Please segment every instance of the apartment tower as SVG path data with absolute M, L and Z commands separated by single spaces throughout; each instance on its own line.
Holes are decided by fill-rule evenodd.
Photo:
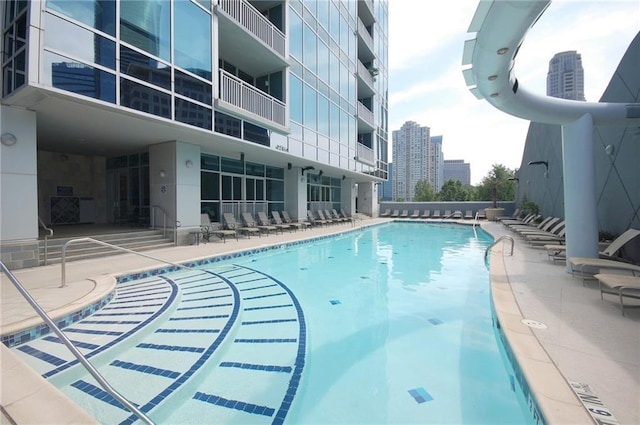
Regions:
M 430 170 L 429 163 L 431 153 L 430 138 L 430 128 L 425 126 L 424 127 L 413 121 L 408 121 L 403 124 L 401 128 L 392 132 L 393 148 L 393 199 L 397 200 L 412 201 L 415 194 L 415 187 L 418 181 L 425 181 L 430 182 L 429 175 Z
M 176 244 L 190 243 L 189 231 L 199 228 L 202 213 L 214 221 L 221 221 L 222 213 L 287 211 L 295 218 L 304 218 L 308 209 L 340 207 L 349 213 L 359 212 L 377 214 L 377 183 L 387 179 L 388 6 L 386 0 L 267 1 L 231 0 L 55 0 L 39 1 L 5 0 L 0 5 L 2 13 L 2 115 L 0 240 L 3 258 L 13 268 L 39 265 L 39 222 L 53 228 L 84 223 L 126 223 L 131 220 L 152 227 L 162 223 L 176 230 Z
M 566 51 L 555 54 L 549 63 L 549 68 L 547 76 L 547 95 L 554 97 L 573 100 L 585 101 L 584 90 L 584 72 L 581 60 L 581 55 L 575 51 Z

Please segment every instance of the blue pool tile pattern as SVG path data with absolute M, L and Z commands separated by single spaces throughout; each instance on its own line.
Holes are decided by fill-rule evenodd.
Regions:
M 338 305 L 342 303 L 339 300 L 335 299 L 334 300 L 330 300 L 330 303 L 333 305 Z
M 443 323 L 443 321 L 437 318 L 431 318 L 427 320 L 434 325 L 439 325 Z
M 410 395 L 414 398 L 417 403 L 422 403 L 430 401 L 434 400 L 433 399 L 433 398 L 423 387 L 419 387 L 419 388 L 412 389 L 408 391 Z

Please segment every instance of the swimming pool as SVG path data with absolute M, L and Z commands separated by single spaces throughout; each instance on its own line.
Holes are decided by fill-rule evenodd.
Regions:
M 109 382 L 159 423 L 532 423 L 531 419 L 492 325 L 488 271 L 484 264 L 484 250 L 491 241 L 489 236 L 468 226 L 448 226 L 406 222 L 391 223 L 314 242 L 203 265 L 200 271 L 178 271 L 122 283 L 114 300 L 95 315 L 64 330 L 83 346 Z M 55 338 L 29 343 L 20 351 L 27 361 L 104 423 L 132 423 L 133 419 L 104 395 L 56 346 Z

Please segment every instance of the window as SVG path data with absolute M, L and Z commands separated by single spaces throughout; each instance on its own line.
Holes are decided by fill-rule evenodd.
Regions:
M 168 61 L 170 60 L 170 0 L 149 0 L 145 1 L 131 0 L 122 0 L 120 3 L 120 34 L 121 40 L 128 43 L 153 55 Z

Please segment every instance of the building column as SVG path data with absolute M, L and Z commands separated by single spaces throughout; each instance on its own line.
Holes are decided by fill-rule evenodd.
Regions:
M 564 185 L 565 235 L 567 250 L 566 257 L 598 257 L 598 234 L 595 171 L 594 144 L 593 137 L 593 117 L 589 114 L 585 114 L 576 121 L 562 126 L 563 171 Z M 567 261 L 567 272 L 571 272 L 571 264 Z
M 36 117 L 35 112 L 1 106 L 0 121 L 1 136 L 0 153 L 0 204 L 2 213 L 0 215 L 0 236 L 2 260 L 9 269 L 13 269 L 38 266 L 39 262 L 38 239 L 38 199 L 37 176 L 37 146 Z
M 377 188 L 376 184 L 373 182 L 368 182 L 364 183 L 358 183 L 358 212 L 359 212 L 375 217 L 377 214 L 378 207 Z
M 200 222 L 201 179 L 200 174 L 200 146 L 183 142 L 173 141 L 149 146 L 149 174 L 151 217 L 152 222 L 156 228 L 162 227 L 164 223 L 164 216 L 159 208 L 165 211 L 167 215 L 166 224 L 167 228 L 174 228 L 176 219 L 180 224 L 179 234 L 186 233 L 188 238 L 189 228 L 199 228 Z
M 341 191 L 341 197 L 340 202 L 342 207 L 348 215 L 352 215 L 356 213 L 356 197 L 355 184 L 352 178 L 347 178 L 342 180 Z
M 303 175 L 300 167 L 293 167 L 290 169 L 285 169 L 285 182 L 284 207 L 293 220 L 298 220 L 302 221 L 306 220 L 307 202 L 307 172 Z

